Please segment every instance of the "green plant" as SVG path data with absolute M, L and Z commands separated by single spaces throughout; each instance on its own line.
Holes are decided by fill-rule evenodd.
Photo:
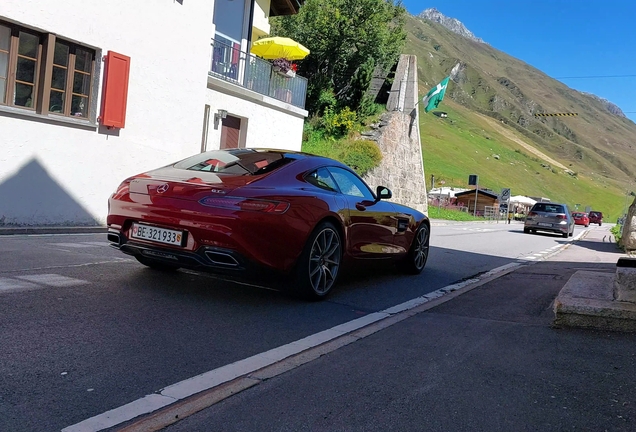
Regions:
M 328 109 L 332 109 L 337 105 L 337 100 L 334 93 L 332 88 L 328 88 L 320 91 L 320 94 L 318 100 L 317 107 L 318 113 L 324 113 Z
M 400 2 L 381 0 L 306 0 L 297 14 L 270 18 L 271 34 L 289 37 L 311 49 L 311 54 L 299 63 L 299 74 L 308 79 L 306 108 L 312 115 L 321 113 L 319 103 L 322 90 L 331 87 L 340 103 L 345 104 L 356 110 L 363 94 L 367 90 L 374 67 L 389 68 L 393 66 L 403 51 L 406 38 L 404 24 L 408 14 Z
M 368 140 L 355 140 L 353 141 L 345 141 L 343 148 L 343 153 L 341 161 L 355 170 L 358 174 L 362 176 L 379 165 L 382 159 L 382 152 L 375 142 Z
M 333 137 L 340 137 L 345 136 L 354 129 L 357 121 L 357 114 L 348 107 L 344 107 L 342 110 L 336 111 L 328 107 L 324 112 L 322 124 L 327 134 Z
M 357 112 L 360 119 L 365 119 L 360 123 L 367 124 L 368 118 L 374 118 L 386 110 L 386 105 L 374 103 L 372 98 L 365 96 L 363 99 Z
M 622 229 L 623 225 L 617 224 L 610 228 L 610 232 L 614 235 L 616 244 L 619 244 L 622 236 Z

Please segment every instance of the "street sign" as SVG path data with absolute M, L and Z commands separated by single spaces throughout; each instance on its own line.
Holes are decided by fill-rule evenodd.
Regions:
M 500 202 L 506 202 L 506 204 L 509 200 L 511 195 L 511 189 L 509 188 L 503 188 L 501 192 L 500 198 Z
M 469 175 L 468 185 L 478 185 L 478 176 L 476 175 Z

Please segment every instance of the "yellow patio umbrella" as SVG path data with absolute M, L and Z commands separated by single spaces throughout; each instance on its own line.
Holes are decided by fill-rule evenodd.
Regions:
M 284 58 L 288 60 L 300 60 L 306 57 L 311 52 L 307 48 L 290 38 L 275 36 L 277 37 L 271 37 L 259 39 L 252 43 L 251 53 L 265 59 L 271 59 Z

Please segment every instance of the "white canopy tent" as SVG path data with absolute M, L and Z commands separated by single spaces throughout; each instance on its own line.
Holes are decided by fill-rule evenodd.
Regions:
M 445 198 L 451 198 L 455 197 L 455 194 L 468 190 L 466 189 L 451 187 L 438 187 L 436 188 L 431 188 L 427 193 L 428 196 L 438 198 L 442 197 Z
M 535 204 L 537 202 L 531 198 L 524 196 L 518 195 L 510 198 L 510 205 L 514 204 L 521 205 L 529 207 Z

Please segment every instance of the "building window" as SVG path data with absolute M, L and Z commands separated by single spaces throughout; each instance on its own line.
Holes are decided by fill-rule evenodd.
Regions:
M 213 21 L 216 27 L 216 32 L 224 35 L 228 38 L 236 41 L 240 41 L 245 37 L 244 30 L 244 23 L 246 15 L 246 10 L 247 2 L 244 0 L 216 0 L 214 4 L 214 14 Z
M 33 110 L 40 114 L 46 115 L 50 113 L 64 116 L 88 119 L 90 114 L 91 94 L 95 78 L 95 50 L 62 39 L 52 34 L 41 34 L 16 25 L 0 22 L 0 105 L 5 105 Z
M 9 62 L 9 51 L 11 40 L 11 29 L 8 27 L 0 25 L 0 103 L 4 103 L 6 96 Z
M 48 111 L 52 113 L 61 114 L 68 116 L 87 118 L 91 86 L 94 54 L 90 51 L 64 41 L 56 40 L 52 64 L 52 71 L 50 83 L 49 103 Z

